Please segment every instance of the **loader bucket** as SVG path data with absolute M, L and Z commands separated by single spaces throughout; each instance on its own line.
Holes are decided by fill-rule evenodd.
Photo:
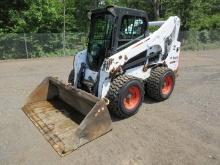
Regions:
M 22 109 L 25 113 L 39 130 L 52 146 L 59 155 L 63 156 L 71 152 L 81 146 L 106 133 L 112 129 L 111 120 L 106 104 L 107 104 L 105 99 L 100 99 L 84 91 L 70 85 L 66 85 L 57 79 L 52 77 L 48 77 L 31 93 Z

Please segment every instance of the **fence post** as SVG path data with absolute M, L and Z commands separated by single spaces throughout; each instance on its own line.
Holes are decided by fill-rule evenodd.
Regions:
M 27 45 L 26 34 L 24 32 L 24 39 L 25 47 L 26 57 L 28 60 L 28 50 Z
M 66 35 L 66 28 L 65 30 L 66 26 L 65 28 L 66 24 L 66 17 L 65 19 L 66 15 L 66 5 L 65 0 L 63 0 L 63 6 L 64 4 L 63 11 L 63 53 L 65 57 L 66 53 L 65 51 L 66 47 L 66 37 L 65 39 Z

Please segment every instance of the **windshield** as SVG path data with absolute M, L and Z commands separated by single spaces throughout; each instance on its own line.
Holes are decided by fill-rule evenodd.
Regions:
M 107 14 L 102 14 L 94 15 L 92 16 L 90 32 L 88 47 L 88 54 L 90 67 L 94 68 L 95 69 L 99 69 L 101 66 L 105 57 L 106 57 L 107 53 L 107 52 L 111 46 L 112 33 L 114 17 L 110 14 L 106 13 Z

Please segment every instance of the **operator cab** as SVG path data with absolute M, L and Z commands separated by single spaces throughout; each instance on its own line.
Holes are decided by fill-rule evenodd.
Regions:
M 89 37 L 88 46 L 88 61 L 90 69 L 97 71 L 99 70 L 105 58 L 109 57 L 112 55 L 136 42 L 137 42 L 144 38 L 147 34 L 148 24 L 148 20 L 147 13 L 143 11 L 134 9 L 118 7 L 110 6 L 105 8 L 93 10 L 88 13 L 88 15 L 91 21 Z

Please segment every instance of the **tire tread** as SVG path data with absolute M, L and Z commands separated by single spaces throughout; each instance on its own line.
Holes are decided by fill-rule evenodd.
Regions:
M 147 80 L 147 84 L 146 91 L 149 96 L 154 99 L 158 101 L 162 101 L 165 99 L 161 97 L 160 90 L 160 82 L 161 78 L 165 72 L 170 71 L 170 69 L 166 67 L 157 67 L 153 69 L 152 69 L 150 77 Z
M 113 80 L 110 86 L 110 87 L 107 97 L 108 98 L 110 102 L 108 106 L 109 110 L 117 116 L 121 118 L 125 118 L 129 116 L 128 115 L 124 113 L 118 108 L 119 100 L 119 93 L 120 89 L 124 86 L 123 85 L 133 79 L 138 79 L 131 76 L 125 75 L 121 75 L 119 76 Z

